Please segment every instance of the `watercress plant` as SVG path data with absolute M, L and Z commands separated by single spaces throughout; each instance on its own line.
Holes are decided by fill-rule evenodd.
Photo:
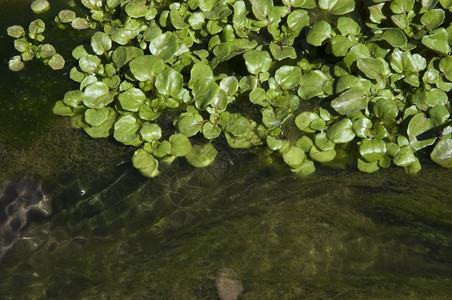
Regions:
M 191 0 L 175 2 L 160 0 L 80 0 L 87 13 L 78 17 L 73 10 L 62 10 L 54 20 L 60 29 L 93 30 L 90 41 L 75 48 L 72 53 L 77 62 L 70 71 L 70 78 L 79 83 L 79 88 L 68 92 L 54 105 L 54 113 L 71 118 L 72 127 L 82 129 L 93 138 L 114 137 L 117 141 L 137 148 L 132 159 L 134 165 L 144 176 L 153 177 L 159 174 L 159 165 L 171 163 L 176 157 L 183 157 L 195 167 L 205 167 L 214 161 L 217 154 L 214 139 L 223 138 L 231 148 L 258 148 L 270 161 L 279 156 L 296 174 L 305 175 L 315 172 L 315 163 L 336 164 L 351 156 L 356 159 L 358 169 L 364 172 L 373 172 L 393 164 L 404 168 L 407 173 L 417 174 L 421 167 L 417 156 L 428 153 L 433 161 L 444 167 L 452 167 L 452 144 L 449 93 L 452 88 L 452 33 L 451 16 L 452 2 L 444 0 L 343 1 L 331 0 Z M 10 59 L 10 70 L 17 71 L 24 67 L 23 62 L 35 56 L 49 60 L 48 64 L 55 69 L 56 51 L 49 44 L 37 45 L 29 43 L 23 28 L 16 25 L 8 28 L 8 34 L 15 38 L 16 49 L 23 53 Z M 29 28 L 29 38 L 43 41 L 44 22 L 37 20 Z M 34 7 L 39 7 L 46 1 L 36 0 Z

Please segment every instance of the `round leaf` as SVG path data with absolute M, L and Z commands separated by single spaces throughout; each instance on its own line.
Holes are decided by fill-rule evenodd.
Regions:
M 201 145 L 194 145 L 190 151 L 185 155 L 186 160 L 193 166 L 198 168 L 205 167 L 211 164 L 215 159 L 218 152 L 215 148 L 211 143 L 207 143 L 209 144 Z
M 282 153 L 282 155 L 284 162 L 292 168 L 296 168 L 300 166 L 303 162 L 304 161 L 306 156 L 304 150 L 296 146 L 291 146 L 290 149 Z
M 112 48 L 112 42 L 109 36 L 109 35 L 104 32 L 96 32 L 92 35 L 91 40 L 91 46 L 94 52 L 98 55 L 102 55 Z
M 247 68 L 248 72 L 255 75 L 261 72 L 267 72 L 270 68 L 272 61 L 270 55 L 267 51 L 257 50 L 249 50 L 243 54 L 243 58 L 245 59 L 245 64 Z
M 147 177 L 151 178 L 156 176 L 159 174 L 158 165 L 158 161 L 149 153 L 142 149 L 137 149 L 139 150 L 136 150 L 132 158 L 132 162 L 135 168 L 137 168 L 140 172 L 142 174 Z
M 410 145 L 412 146 L 414 150 L 418 150 L 430 145 L 431 145 L 435 142 L 437 135 L 437 129 L 434 128 L 438 125 L 437 124 L 436 120 L 430 118 L 426 118 L 426 115 L 423 113 L 419 113 L 412 117 L 408 125 L 407 133 L 410 141 Z
M 139 89 L 135 88 L 131 88 L 122 93 L 118 94 L 118 99 L 120 103 L 122 108 L 129 111 L 137 112 L 140 106 L 144 101 L 146 98 L 145 94 Z
M 31 4 L 31 9 L 34 13 L 38 14 L 46 11 L 50 9 L 50 5 L 48 1 L 46 0 L 34 0 Z
M 130 70 L 136 79 L 140 81 L 145 81 L 150 80 L 165 69 L 164 61 L 159 57 L 152 55 L 144 55 L 134 58 L 129 64 Z
M 355 136 L 355 132 L 353 130 L 353 124 L 350 119 L 346 118 L 344 118 L 330 126 L 327 131 L 327 137 L 335 143 L 337 144 L 341 143 L 345 143 L 349 142 L 353 140 Z
M 350 115 L 367 107 L 366 95 L 364 93 L 361 88 L 353 88 L 344 92 L 333 100 L 331 101 L 331 105 L 339 114 L 346 115 Z
M 313 25 L 308 32 L 306 37 L 306 41 L 310 44 L 316 46 L 320 46 L 323 42 L 326 39 L 330 37 L 331 33 L 331 25 L 327 22 L 323 20 L 320 20 Z
M 109 114 L 109 110 L 105 107 L 98 109 L 94 109 L 90 108 L 86 110 L 84 114 L 85 118 L 85 121 L 92 126 L 98 126 L 102 123 L 107 120 Z
M 182 74 L 171 68 L 167 68 L 157 75 L 155 79 L 155 86 L 160 94 L 168 96 L 175 98 L 178 98 L 179 93 L 181 90 L 184 82 Z
M 178 49 L 177 37 L 171 32 L 169 31 L 162 34 L 158 37 L 151 41 L 149 45 L 149 49 L 153 55 L 158 56 L 166 62 L 174 56 Z
M 355 6 L 355 1 L 353 0 L 319 0 L 319 7 L 326 10 L 330 11 L 331 14 L 336 15 L 342 15 L 350 12 L 354 10 Z
M 180 133 L 177 133 L 170 136 L 169 140 L 171 147 L 171 154 L 177 157 L 181 157 L 184 156 L 191 151 L 192 147 L 192 146 L 188 137 Z
M 452 139 L 443 139 L 438 142 L 434 148 L 430 155 L 431 159 L 436 163 L 446 168 L 451 168 L 452 166 Z
M 370 139 L 365 139 L 360 143 L 359 148 L 359 152 L 362 157 L 368 162 L 374 162 L 382 158 L 386 152 L 387 151 L 385 142 L 379 139 L 375 139 L 369 140 Z
M 57 53 L 58 54 L 54 54 L 51 59 L 50 59 L 48 63 L 50 67 L 54 70 L 59 70 L 63 68 L 65 64 L 65 60 L 64 59 L 61 55 Z
M 296 86 L 300 84 L 302 75 L 301 74 L 301 69 L 297 66 L 281 66 L 275 73 L 275 78 L 276 82 L 280 85 L 282 89 L 287 90 L 289 90 L 295 88 Z
M 131 115 L 123 115 L 115 122 L 114 127 L 114 132 L 113 137 L 118 141 L 126 145 L 133 145 L 137 146 L 141 143 L 138 133 L 139 126 L 136 122 L 136 118 Z

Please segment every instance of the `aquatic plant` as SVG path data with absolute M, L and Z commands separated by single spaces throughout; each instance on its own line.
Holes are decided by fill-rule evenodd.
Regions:
M 310 0 L 192 0 L 169 3 L 163 0 L 80 0 L 87 13 L 79 18 L 73 10 L 62 10 L 54 20 L 61 29 L 93 30 L 89 44 L 81 44 L 71 52 L 77 63 L 70 71 L 70 78 L 80 84 L 78 89 L 69 91 L 54 106 L 54 113 L 70 117 L 72 126 L 83 130 L 93 138 L 114 137 L 118 142 L 138 148 L 132 159 L 134 165 L 144 176 L 153 177 L 159 174 L 159 165 L 171 163 L 176 157 L 183 157 L 195 167 L 204 167 L 213 162 L 217 154 L 215 139 L 222 138 L 233 148 L 255 148 L 270 161 L 279 157 L 297 174 L 306 175 L 315 171 L 315 163 L 338 164 L 352 157 L 356 159 L 358 170 L 371 173 L 394 164 L 415 175 L 420 169 L 419 154 L 429 154 L 433 161 L 444 167 L 452 167 L 452 144 L 449 93 L 452 88 L 452 60 L 450 56 L 452 40 L 451 1 L 425 0 L 364 1 Z M 10 69 L 20 70 L 29 53 L 47 59 L 46 49 L 51 47 L 30 45 L 25 38 L 25 31 L 19 25 L 8 28 L 8 35 L 16 38 L 17 48 L 22 54 L 11 59 Z M 29 27 L 29 37 L 42 42 L 43 21 Z

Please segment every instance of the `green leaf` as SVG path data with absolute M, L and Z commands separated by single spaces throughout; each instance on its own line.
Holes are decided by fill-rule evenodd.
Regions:
M 82 57 L 81 57 L 79 61 L 79 66 L 82 71 L 86 73 L 91 74 L 96 73 L 101 63 L 100 59 L 97 56 L 93 55 L 86 55 Z
M 60 55 L 61 54 L 55 53 L 51 58 L 48 63 L 50 67 L 54 70 L 59 70 L 64 68 L 65 62 L 64 58 Z
M 148 9 L 149 9 L 147 5 L 146 4 L 146 0 L 134 0 L 126 4 L 125 10 L 128 16 L 129 16 L 133 18 L 137 18 L 144 17 L 146 14 Z
M 386 98 L 379 98 L 375 103 L 373 107 L 373 111 L 374 115 L 384 120 L 391 120 L 395 121 L 399 111 L 397 104 L 393 101 L 390 100 Z
M 167 68 L 157 75 L 155 79 L 155 86 L 160 94 L 172 97 L 177 98 L 182 88 L 184 80 L 182 74 L 171 68 Z
M 361 28 L 358 23 L 351 18 L 347 17 L 339 17 L 337 21 L 337 28 L 341 34 L 341 35 L 346 36 L 350 34 L 356 36 L 360 34 L 361 32 Z
M 379 161 L 367 162 L 360 158 L 358 158 L 358 162 L 357 165 L 358 169 L 362 172 L 371 173 L 378 171 L 380 168 L 378 162 Z
M 280 85 L 283 90 L 289 90 L 294 88 L 300 84 L 301 80 L 301 69 L 297 66 L 281 66 L 275 73 L 275 78 L 276 82 Z
M 137 146 L 141 144 L 140 137 L 138 133 L 139 128 L 140 128 L 135 117 L 131 115 L 124 115 L 119 117 L 117 121 L 115 122 L 114 127 L 114 132 L 113 137 L 118 141 L 126 145 L 132 145 Z
M 203 125 L 203 118 L 200 114 L 196 113 L 185 113 L 179 120 L 177 124 L 180 133 L 184 134 L 185 136 L 190 137 L 195 135 L 202 129 Z
M 175 55 L 178 50 L 177 38 L 175 34 L 169 31 L 167 31 L 159 36 L 149 43 L 149 49 L 153 55 L 155 55 L 166 61 L 170 60 Z
M 210 122 L 206 122 L 203 126 L 202 128 L 202 132 L 205 138 L 210 140 L 216 138 L 220 135 L 222 131 L 220 127 L 217 125 Z
M 427 47 L 437 52 L 444 54 L 449 54 L 450 52 L 450 46 L 448 42 L 448 37 L 449 39 L 448 32 L 442 27 L 431 31 L 431 35 L 427 35 L 422 38 L 422 44 L 423 44 Z
M 443 8 L 448 9 L 450 10 L 452 7 L 452 0 L 439 0 L 440 3 Z
M 114 100 L 112 95 L 109 91 L 109 87 L 105 83 L 101 82 L 95 82 L 88 85 L 84 90 L 83 100 L 83 104 L 91 108 L 100 108 L 106 106 Z
M 106 53 L 110 50 L 112 46 L 112 42 L 109 36 L 109 35 L 104 32 L 96 32 L 92 35 L 91 40 L 91 46 L 94 52 L 98 55 L 102 55 Z
M 220 91 L 219 86 L 212 80 L 197 80 L 192 90 L 196 108 L 203 110 L 204 109 L 215 100 Z
M 298 33 L 304 28 L 309 26 L 310 17 L 309 16 L 306 10 L 295 10 L 291 12 L 287 18 L 287 24 L 292 34 L 297 33 Z
M 380 160 L 385 155 L 387 150 L 385 142 L 379 139 L 363 139 L 359 146 L 359 152 L 361 156 L 362 157 L 368 162 L 374 162 Z
M 252 10 L 255 17 L 259 20 L 267 20 L 270 15 L 273 11 L 274 7 L 273 2 L 272 0 L 250 0 Z
M 191 151 L 192 147 L 190 141 L 187 136 L 186 136 L 181 133 L 176 133 L 172 135 L 171 135 L 169 139 L 169 141 L 171 145 L 171 155 L 173 155 L 177 157 L 181 157 L 184 156 Z
M 322 151 L 324 151 L 333 150 L 335 147 L 335 143 L 328 139 L 325 132 L 321 132 L 315 135 L 314 141 L 315 145 Z
M 450 114 L 447 108 L 441 105 L 437 105 L 433 107 L 428 111 L 429 116 L 433 119 L 440 125 L 446 123 L 450 116 Z
M 239 84 L 239 83 L 236 77 L 234 76 L 230 76 L 223 78 L 220 82 L 219 86 L 228 96 L 232 96 L 236 94 L 238 90 Z
M 84 131 L 91 137 L 94 138 L 105 138 L 111 135 L 112 129 L 113 131 L 113 126 L 116 120 L 117 115 L 116 111 L 112 108 L 111 107 L 107 107 L 108 112 L 108 116 L 106 120 L 105 120 L 97 126 L 83 126 Z
M 402 14 L 408 12 L 413 9 L 414 1 L 415 0 L 392 0 L 390 4 L 390 8 L 394 14 Z
M 272 41 L 270 44 L 270 51 L 272 55 L 276 60 L 280 61 L 287 58 L 295 59 L 297 56 L 296 52 L 294 47 L 285 45 L 279 45 Z
M 304 74 L 303 75 L 300 81 L 300 87 L 297 92 L 299 96 L 303 99 L 307 100 L 317 96 L 320 96 L 324 94 L 323 88 L 324 84 L 328 81 L 328 77 L 320 70 L 311 70 Z
M 156 176 L 159 174 L 158 165 L 159 165 L 157 160 L 149 153 L 142 149 L 137 149 L 132 157 L 132 161 L 135 168 L 138 169 L 143 176 L 151 178 Z
M 426 147 L 433 144 L 436 140 L 438 133 L 436 128 L 437 124 L 436 120 L 429 118 L 428 119 L 424 113 L 418 113 L 412 117 L 408 125 L 407 132 L 409 138 L 410 144 L 414 150 L 418 150 Z
M 218 152 L 215 148 L 211 143 L 208 143 L 204 145 L 194 145 L 190 151 L 185 155 L 186 160 L 193 166 L 198 168 L 205 167 L 209 165 L 214 161 L 216 157 Z
M 24 67 L 24 62 L 22 61 L 20 56 L 13 56 L 8 62 L 8 66 L 10 70 L 16 72 L 22 70 Z
M 442 58 L 441 59 L 439 62 L 439 68 L 442 73 L 447 79 L 447 80 L 452 81 L 452 58 L 451 56 L 447 56 Z
M 65 23 L 69 23 L 73 21 L 76 17 L 76 13 L 74 11 L 65 9 L 63 10 L 62 10 L 58 13 L 58 17 L 60 21 L 60 22 Z
M 330 42 L 331 42 L 331 48 L 334 56 L 338 57 L 342 57 L 346 55 L 351 47 L 355 45 L 355 43 L 345 36 L 337 35 L 332 38 Z
M 71 21 L 71 25 L 74 29 L 81 30 L 88 29 L 90 25 L 87 19 L 81 18 L 82 17 L 78 17 Z
M 42 58 L 48 58 L 56 54 L 56 50 L 55 49 L 52 45 L 48 44 L 44 44 L 40 46 L 37 54 Z
M 394 158 L 394 162 L 397 166 L 406 167 L 414 163 L 416 163 L 417 159 L 414 155 L 413 150 L 410 145 L 405 145 L 400 148 L 400 150 Z
M 128 111 L 137 112 L 139 108 L 146 98 L 145 94 L 139 89 L 135 88 L 131 88 L 119 94 L 118 97 L 119 102 L 122 108 Z
M 346 118 L 345 118 L 338 121 L 336 122 L 329 127 L 326 133 L 328 138 L 337 144 L 342 143 L 347 143 L 353 140 L 355 136 L 355 132 L 353 130 L 353 124 L 350 119 Z
M 398 28 L 389 28 L 384 31 L 384 32 L 381 37 L 381 39 L 386 41 L 387 42 L 393 47 L 399 47 L 399 48 L 403 47 L 407 44 L 407 40 L 408 41 L 406 36 L 402 30 Z
M 385 81 L 385 79 L 390 73 L 389 66 L 386 61 L 380 58 L 362 58 L 357 61 L 357 66 L 361 72 L 362 71 L 365 74 L 367 78 L 372 79 L 379 81 Z
M 452 166 L 452 139 L 441 139 L 435 146 L 430 155 L 431 159 L 436 163 L 446 168 L 451 168 Z
M 31 10 L 35 13 L 37 14 L 42 13 L 50 9 L 50 5 L 48 1 L 46 0 L 34 0 L 31 4 Z
M 310 158 L 316 161 L 324 163 L 327 162 L 332 161 L 336 156 L 337 152 L 333 149 L 323 151 L 319 150 L 316 146 L 312 146 L 309 152 L 309 154 Z
M 71 90 L 73 91 L 68 91 L 64 96 L 64 97 L 63 101 L 65 105 L 75 108 L 79 106 L 83 99 L 83 92 L 79 90 Z
M 345 64 L 349 67 L 351 66 L 353 62 L 357 60 L 362 58 L 366 58 L 370 57 L 370 52 L 368 48 L 363 44 L 358 44 L 350 48 L 350 49 L 348 53 L 344 58 L 343 60 Z
M 333 15 L 342 15 L 350 12 L 354 10 L 355 6 L 355 1 L 353 0 L 319 0 L 319 7 L 322 9 L 328 10 Z
M 317 119 L 321 117 L 315 113 L 307 111 L 300 113 L 295 119 L 295 123 L 298 128 L 302 131 L 307 132 L 314 132 L 314 130 L 310 129 L 309 125 L 310 125 L 312 121 Z
M 104 108 L 96 109 L 90 108 L 88 109 L 84 112 L 85 120 L 89 125 L 94 126 L 98 126 L 108 119 L 109 111 L 106 107 L 102 107 Z
M 316 22 L 309 30 L 306 37 L 306 41 L 310 44 L 316 46 L 320 46 L 323 42 L 326 39 L 331 37 L 331 25 L 327 22 L 323 20 L 319 20 L 321 21 Z
M 243 55 L 244 61 L 245 59 L 245 64 L 249 73 L 256 75 L 261 72 L 267 72 L 270 68 L 272 61 L 271 57 L 267 51 L 257 50 L 252 50 L 245 52 Z
M 162 135 L 162 132 L 160 126 L 154 123 L 151 123 L 145 122 L 141 127 L 139 132 L 143 140 L 149 142 L 155 141 L 160 139 Z
M 200 62 L 196 62 L 192 67 L 190 75 L 190 79 L 188 83 L 188 88 L 193 88 L 195 84 L 198 80 L 203 80 L 201 81 L 208 80 L 213 80 L 214 78 L 212 69 L 207 64 Z
M 353 129 L 357 136 L 361 138 L 366 138 L 370 136 L 370 129 L 372 128 L 372 124 L 373 125 L 371 120 L 365 117 L 361 118 L 359 118 L 354 121 L 353 124 Z
M 163 59 L 159 57 L 152 55 L 145 55 L 134 58 L 129 64 L 130 71 L 137 80 L 141 81 L 145 81 L 152 80 L 156 75 L 160 73 L 165 69 L 165 65 Z
M 239 55 L 249 50 L 254 48 L 258 45 L 257 41 L 253 40 L 252 41 L 244 39 L 234 39 L 236 40 L 221 43 L 214 47 L 212 52 L 216 56 L 212 62 L 212 66 L 216 66 L 219 63 L 228 60 L 237 55 Z
M 367 106 L 366 96 L 361 88 L 353 88 L 344 92 L 333 100 L 331 101 L 331 105 L 339 114 L 344 115 L 350 115 L 358 111 L 365 109 Z
M 54 106 L 53 109 L 53 113 L 58 115 L 65 116 L 70 116 L 74 115 L 74 113 L 71 107 L 67 106 L 63 101 L 59 100 L 57 101 L 56 101 Z
M 424 13 L 420 19 L 421 22 L 428 31 L 430 31 L 441 25 L 444 21 L 445 17 L 445 13 L 444 10 L 440 9 L 435 9 L 428 11 L 425 14 Z
M 112 54 L 112 60 L 118 69 L 122 67 L 126 64 L 133 59 L 138 57 L 143 56 L 143 50 L 139 48 L 131 46 L 120 46 L 114 50 Z
M 292 146 L 287 150 L 282 153 L 282 155 L 284 162 L 292 168 L 297 168 L 301 166 L 306 157 L 305 152 L 300 148 L 296 146 Z
M 15 38 L 19 38 L 25 36 L 25 31 L 23 27 L 19 25 L 14 25 L 7 28 L 7 34 L 11 37 Z

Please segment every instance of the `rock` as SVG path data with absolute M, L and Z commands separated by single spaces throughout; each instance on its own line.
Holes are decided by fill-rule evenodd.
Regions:
M 243 285 L 241 281 L 237 279 L 238 275 L 233 269 L 229 268 L 222 268 L 217 271 L 216 276 L 215 283 L 219 298 L 222 300 L 237 300 L 239 296 L 243 290 Z
M 43 191 L 41 184 L 35 181 L 24 179 L 4 181 L 0 183 L 0 263 L 3 258 L 13 247 L 19 238 L 22 232 L 31 219 L 47 217 L 52 213 L 51 205 L 49 199 Z

